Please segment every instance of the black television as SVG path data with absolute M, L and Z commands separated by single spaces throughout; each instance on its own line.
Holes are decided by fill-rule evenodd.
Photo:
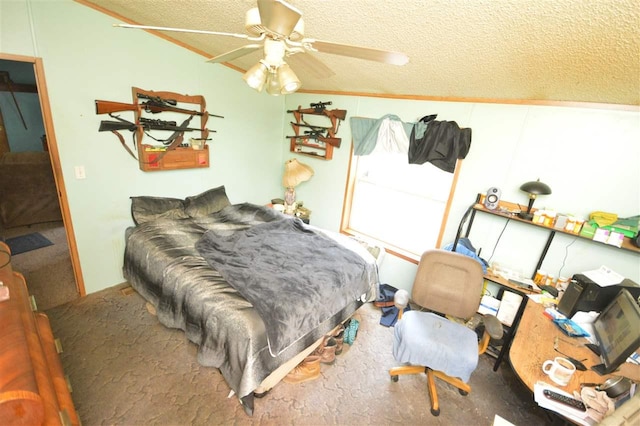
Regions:
M 623 288 L 617 295 L 603 310 L 594 323 L 594 331 L 602 364 L 594 365 L 591 369 L 602 375 L 612 373 L 634 352 L 640 347 L 640 307 L 628 291 Z

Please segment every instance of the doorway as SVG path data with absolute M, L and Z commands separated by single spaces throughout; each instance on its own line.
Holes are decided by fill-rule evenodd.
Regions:
M 26 240 L 44 238 L 47 243 L 42 247 L 36 248 L 12 255 L 12 268 L 25 276 L 30 295 L 34 295 L 39 310 L 46 310 L 73 300 L 85 295 L 85 291 L 60 163 L 42 61 L 38 58 L 0 54 L 0 110 L 4 123 L 0 131 L 0 141 L 4 140 L 0 154 L 0 168 L 4 168 L 5 175 L 15 175 L 25 183 L 11 189 L 19 193 L 24 186 L 25 198 L 31 197 L 43 204 L 29 210 L 32 206 L 28 202 L 17 210 L 10 221 L 6 209 L 2 211 L 3 215 L 0 219 L 0 238 L 5 240 L 20 237 Z M 37 192 L 49 188 L 44 195 L 35 195 L 28 188 L 28 182 Z M 14 247 L 18 247 L 19 240 L 13 239 Z

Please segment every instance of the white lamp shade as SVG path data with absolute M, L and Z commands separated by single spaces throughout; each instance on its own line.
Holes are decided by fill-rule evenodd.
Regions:
M 278 68 L 278 78 L 281 88 L 281 94 L 288 94 L 296 92 L 302 85 L 300 81 L 288 64 L 285 63 Z
M 248 85 L 252 88 L 259 92 L 262 90 L 267 80 L 268 68 L 262 61 L 259 61 L 244 74 L 243 78 Z
M 285 171 L 283 177 L 283 186 L 287 188 L 294 188 L 302 182 L 309 180 L 313 176 L 314 172 L 312 168 L 305 164 L 298 162 L 297 159 L 290 159 L 285 164 Z

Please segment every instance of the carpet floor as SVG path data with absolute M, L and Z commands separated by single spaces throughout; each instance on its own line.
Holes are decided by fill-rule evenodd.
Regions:
M 54 334 L 61 340 L 64 351 L 61 355 L 63 366 L 73 388 L 72 396 L 83 425 L 355 425 L 427 424 L 442 425 L 492 425 L 496 414 L 517 426 L 550 423 L 545 412 L 537 407 L 532 395 L 517 379 L 508 362 L 503 362 L 497 372 L 492 371 L 494 358 L 481 356 L 479 364 L 470 381 L 472 392 L 462 397 L 456 389 L 443 382 L 437 384 L 441 409 L 439 418 L 430 414 L 425 375 L 403 376 L 396 384 L 390 380 L 387 370 L 397 364 L 392 355 L 393 329 L 379 325 L 380 311 L 371 304 L 364 305 L 355 315 L 361 325 L 353 345 L 347 346 L 334 365 L 323 365 L 320 379 L 296 385 L 279 383 L 263 399 L 256 399 L 254 416 L 247 416 L 236 397 L 229 397 L 230 389 L 217 369 L 202 367 L 197 363 L 195 345 L 187 341 L 182 331 L 168 329 L 147 311 L 144 300 L 125 283 L 48 310 Z
M 12 255 L 12 270 L 22 273 L 25 277 L 30 294 L 34 296 L 39 310 L 46 310 L 76 299 L 80 297 L 76 284 L 70 258 L 65 229 L 62 222 L 50 222 L 11 228 L 3 230 L 3 238 L 7 239 L 37 232 L 54 244 L 24 253 Z

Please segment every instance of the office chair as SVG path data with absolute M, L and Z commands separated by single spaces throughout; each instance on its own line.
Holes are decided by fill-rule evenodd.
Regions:
M 484 353 L 491 338 L 498 339 L 502 337 L 502 325 L 496 317 L 489 315 L 484 317 L 485 332 L 480 340 L 474 330 L 461 323 L 450 320 L 436 313 L 463 319 L 471 318 L 479 307 L 484 281 L 482 267 L 477 261 L 470 257 L 458 253 L 442 250 L 428 250 L 421 256 L 411 295 L 413 302 L 432 312 L 413 310 L 401 313 L 408 303 L 408 293 L 404 290 L 399 290 L 396 294 L 396 305 L 400 312 L 400 320 L 395 324 L 393 353 L 396 361 L 410 364 L 392 368 L 388 372 L 395 383 L 400 375 L 426 373 L 430 398 L 432 415 L 438 416 L 440 412 L 435 383 L 435 376 L 458 388 L 460 395 L 466 395 L 472 390 L 467 382 L 477 366 L 479 354 Z

